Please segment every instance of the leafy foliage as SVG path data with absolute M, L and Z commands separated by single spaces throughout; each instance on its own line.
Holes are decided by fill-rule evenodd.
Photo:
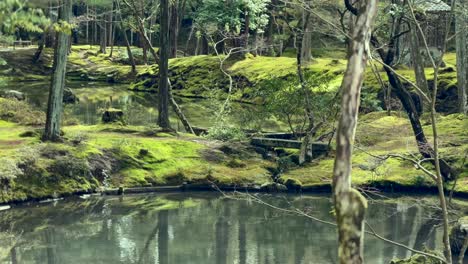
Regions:
M 29 32 L 42 32 L 44 27 L 50 23 L 50 20 L 43 13 L 42 9 L 29 7 L 27 0 L 2 0 L 0 3 L 0 21 L 2 22 L 0 26 L 0 31 L 7 35 L 13 34 L 19 30 L 23 30 Z

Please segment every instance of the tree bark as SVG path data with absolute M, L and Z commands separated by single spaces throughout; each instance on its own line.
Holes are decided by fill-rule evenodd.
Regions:
M 33 63 L 36 63 L 40 58 L 42 54 L 44 48 L 45 42 L 46 37 L 47 39 L 47 34 L 48 28 L 46 29 L 44 29 L 44 33 L 42 35 L 40 41 L 39 39 L 38 47 L 33 57 Z
M 170 40 L 171 44 L 170 51 L 170 58 L 176 58 L 177 56 L 178 35 L 179 33 L 179 14 L 178 5 L 179 1 L 175 0 L 172 4 L 171 8 L 171 14 L 170 18 L 171 22 L 170 33 Z
M 59 31 L 57 34 L 57 45 L 55 49 L 54 56 L 53 72 L 49 94 L 47 116 L 45 130 L 43 137 L 44 140 L 56 141 L 60 139 L 60 129 L 61 125 L 63 92 L 65 84 L 67 58 L 70 41 L 70 33 L 68 32 Z M 62 21 L 69 22 L 71 17 L 72 5 L 72 0 L 62 0 L 60 11 L 60 18 Z
M 416 83 L 419 88 L 424 92 L 429 92 L 428 87 L 427 81 L 424 69 L 424 65 L 422 57 L 420 53 L 420 45 L 419 32 L 416 25 L 413 23 L 418 23 L 413 20 L 410 24 L 410 45 L 411 61 L 414 71 L 416 79 Z M 422 109 L 423 103 L 422 105 L 422 101 L 423 95 L 419 94 L 421 105 L 419 113 L 421 114 L 423 110 Z
M 357 191 L 351 187 L 352 150 L 355 136 L 359 107 L 360 94 L 366 66 L 369 49 L 369 41 L 371 34 L 371 27 L 377 11 L 377 0 L 358 1 L 358 10 L 357 19 L 353 26 L 349 49 L 349 56 L 347 68 L 342 84 L 343 96 L 342 94 L 341 113 L 337 133 L 337 142 L 336 155 L 333 175 L 333 195 L 337 221 L 338 225 L 339 245 L 338 252 L 339 263 L 344 264 L 358 264 L 363 263 L 363 244 L 364 218 L 367 206 L 365 198 Z
M 172 94 L 171 84 L 169 79 L 168 78 L 169 92 L 169 100 L 170 102 L 174 112 L 175 112 L 179 119 L 182 123 L 187 133 L 194 134 L 196 134 L 195 133 L 191 125 L 186 117 L 183 113 L 179 106 L 175 100 Z
M 107 42 L 107 28 L 105 20 L 100 26 L 100 51 L 102 54 L 106 54 Z
M 169 97 L 168 74 L 168 62 L 170 50 L 169 37 L 169 5 L 168 0 L 161 0 L 160 5 L 160 49 L 159 72 L 159 91 L 158 120 L 158 124 L 161 128 L 166 129 L 170 129 L 169 114 Z
M 468 85 L 468 4 L 467 0 L 459 0 L 459 7 L 460 12 L 456 16 L 456 44 L 457 70 L 458 104 L 458 108 L 460 113 L 467 114 L 468 112 L 467 91 Z
M 314 114 L 311 108 L 311 101 L 310 103 L 311 94 L 309 88 L 306 83 L 303 73 L 302 66 L 302 60 L 303 52 L 302 50 L 303 46 L 302 44 L 304 36 L 304 30 L 297 35 L 297 52 L 296 56 L 297 62 L 297 70 L 300 83 L 304 96 L 305 109 L 305 113 L 308 123 L 306 130 L 306 132 L 301 144 L 299 159 L 299 164 L 303 164 L 306 160 L 308 155 L 312 159 L 312 151 L 310 141 L 314 128 Z M 304 25 L 307 25 L 310 18 L 310 14 L 308 11 L 303 20 Z
M 306 19 L 308 20 L 304 22 L 303 28 L 303 32 L 302 47 L 301 46 L 302 51 L 301 55 L 303 63 L 307 63 L 311 61 L 312 57 L 311 53 L 312 39 L 312 35 L 311 31 L 312 27 L 312 19 Z M 310 17 L 310 11 L 306 10 L 302 11 L 304 12 L 303 16 L 307 16 L 308 14 Z M 308 3 L 309 7 L 310 9 L 310 3 L 309 5 Z

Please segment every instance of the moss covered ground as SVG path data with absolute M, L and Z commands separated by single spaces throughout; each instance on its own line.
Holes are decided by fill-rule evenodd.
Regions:
M 9 178 L 1 184 L 9 186 L 0 190 L 0 203 L 18 200 L 58 196 L 83 190 L 116 187 L 175 185 L 185 182 L 208 184 L 212 182 L 225 185 L 259 185 L 271 181 L 278 167 L 288 167 L 281 174 L 281 180 L 292 185 L 330 185 L 333 165 L 333 152 L 327 157 L 322 157 L 303 167 L 299 167 L 262 157 L 246 144 L 227 144 L 185 134 L 164 133 L 155 128 L 112 125 L 101 125 L 89 126 L 77 125 L 64 127 L 65 142 L 59 143 L 41 143 L 40 138 L 40 128 L 44 121 L 44 115 L 16 102 L 0 99 L 0 158 L 3 163 L 21 168 L 21 172 L 6 169 L 1 178 Z M 432 182 L 410 163 L 390 158 L 384 162 L 369 155 L 415 152 L 415 143 L 410 126 L 404 113 L 394 112 L 388 117 L 384 111 L 376 111 L 361 116 L 356 139 L 357 146 L 353 158 L 353 183 L 357 185 L 378 186 L 400 185 L 417 187 L 422 186 L 433 186 Z M 73 46 L 69 61 L 69 78 L 80 80 L 132 83 L 129 87 L 136 90 L 155 91 L 157 83 L 157 65 L 139 65 L 137 76 L 133 75 L 123 48 L 116 48 L 112 58 L 104 54 L 98 54 L 97 47 Z M 296 78 L 295 58 L 291 56 L 276 58 L 248 55 L 243 59 L 225 61 L 225 68 L 234 79 L 234 98 L 257 103 L 255 91 L 270 84 L 272 80 L 291 81 Z M 174 59 L 170 61 L 171 80 L 175 94 L 191 97 L 209 97 L 214 90 L 226 92 L 228 80 L 219 67 L 221 58 L 207 55 Z M 468 164 L 463 164 L 463 155 L 468 149 L 468 121 L 466 117 L 453 114 L 438 117 L 442 156 L 454 165 L 461 173 L 455 191 L 468 193 Z M 31 65 L 32 48 L 0 54 L 9 64 L 0 67 L 0 78 L 21 81 L 43 80 L 49 77 L 52 54 L 50 49 L 46 49 L 40 62 Z M 338 89 L 346 64 L 342 50 L 321 51 L 315 50 L 315 60 L 305 66 L 306 74 L 326 75 L 329 91 L 334 92 Z M 441 74 L 442 91 L 453 89 L 456 74 L 453 70 L 455 61 L 453 54 L 448 54 L 446 67 Z M 376 98 L 381 88 L 372 73 L 368 72 L 363 90 Z M 401 68 L 398 72 L 410 79 L 414 79 L 411 69 Z M 424 128 L 428 136 L 432 134 L 427 117 L 423 117 Z M 289 156 L 298 155 L 296 150 L 283 150 Z M 386 80 L 383 71 L 379 73 Z M 427 69 L 428 77 L 432 70 Z M 97 91 L 95 96 L 102 96 Z
M 354 185 L 360 185 L 382 187 L 390 187 L 394 185 L 397 190 L 398 186 L 419 187 L 426 187 L 435 186 L 434 182 L 421 171 L 416 169 L 412 163 L 393 158 L 383 161 L 374 156 L 384 156 L 388 154 L 404 154 L 417 153 L 415 140 L 408 120 L 404 113 L 394 112 L 388 117 L 385 112 L 374 112 L 360 117 L 356 137 L 356 147 L 353 154 L 353 165 L 352 180 Z M 441 156 L 452 164 L 460 174 L 455 189 L 460 192 L 468 192 L 468 165 L 463 157 L 468 153 L 468 118 L 458 114 L 443 116 L 438 117 L 438 129 L 440 140 L 440 150 Z M 329 157 L 322 157 L 303 167 L 291 169 L 281 177 L 285 180 L 289 178 L 300 181 L 304 185 L 322 185 L 331 183 L 334 158 L 332 153 Z M 427 136 L 431 140 L 432 130 L 428 121 L 423 125 Z M 446 184 L 449 189 L 453 186 L 453 182 Z

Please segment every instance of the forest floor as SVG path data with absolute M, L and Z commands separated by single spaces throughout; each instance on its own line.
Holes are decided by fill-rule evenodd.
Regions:
M 296 166 L 297 150 L 287 149 L 276 149 L 267 153 L 244 142 L 223 142 L 182 133 L 166 133 L 155 127 L 125 126 L 117 124 L 88 126 L 84 125 L 71 125 L 63 127 L 64 141 L 60 143 L 44 143 L 40 141 L 40 136 L 44 113 L 21 101 L 0 98 L 0 161 L 3 167 L 1 173 L 0 203 L 62 196 L 77 192 L 119 187 L 164 186 L 186 183 L 209 185 L 249 187 L 271 183 L 273 175 L 280 173 L 280 182 L 292 182 L 296 185 L 301 185 L 304 190 L 311 186 L 324 187 L 330 186 L 334 157 L 333 150 L 327 156 L 321 157 L 304 166 Z M 395 159 L 380 161 L 375 155 L 416 153 L 415 142 L 410 125 L 405 114 L 399 111 L 394 112 L 389 116 L 384 112 L 372 108 L 373 103 L 368 103 L 369 110 L 360 116 L 353 159 L 353 185 L 364 187 L 375 187 L 387 190 L 411 190 L 434 188 L 435 184 L 411 163 Z M 157 66 L 138 66 L 138 74 L 133 75 L 126 64 L 123 50 L 117 48 L 112 59 L 86 46 L 76 46 L 71 50 L 69 68 L 69 79 L 91 81 L 121 82 L 128 83 L 131 90 L 154 91 L 157 77 Z M 237 85 L 233 91 L 234 99 L 255 103 L 259 100 L 255 92 L 260 86 L 268 86 L 272 79 L 290 80 L 295 74 L 295 61 L 293 57 L 270 58 L 249 56 L 244 59 L 228 62 L 228 67 Z M 208 96 L 212 87 L 226 90 L 227 79 L 219 69 L 219 58 L 214 56 L 195 56 L 171 60 L 171 79 L 176 94 L 187 96 Z M 462 115 L 452 114 L 448 113 L 438 116 L 442 156 L 461 172 L 454 191 L 468 195 L 468 162 L 463 161 L 468 149 L 468 119 Z M 39 63 L 31 64 L 30 60 L 33 49 L 23 49 L 13 52 L 0 52 L 6 64 L 0 67 L 0 80 L 17 84 L 23 82 L 46 80 L 50 77 L 51 52 L 47 49 Z M 315 62 L 306 67 L 309 72 L 329 73 L 328 84 L 331 93 L 338 89 L 345 66 L 344 54 L 331 51 L 317 50 Z M 453 71 L 454 57 L 449 53 L 443 79 L 445 93 L 453 88 Z M 370 98 L 377 98 L 380 89 L 369 73 L 364 88 Z M 431 133 L 429 117 L 422 115 L 424 129 L 430 138 Z M 411 78 L 411 69 L 400 69 L 401 73 Z M 448 182 L 446 186 L 449 190 L 453 184 Z

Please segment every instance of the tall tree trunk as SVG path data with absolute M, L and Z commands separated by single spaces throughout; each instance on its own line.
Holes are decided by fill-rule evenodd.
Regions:
M 311 97 L 311 93 L 304 77 L 302 66 L 302 53 L 303 55 L 302 49 L 303 45 L 302 44 L 304 35 L 304 31 L 297 33 L 297 41 L 298 41 L 296 58 L 297 60 L 297 71 L 301 87 L 304 97 L 305 108 L 305 112 L 308 123 L 305 133 L 304 137 L 301 144 L 299 159 L 299 164 L 303 164 L 308 157 L 312 158 L 312 151 L 310 141 L 311 137 L 314 132 L 314 114 L 311 108 L 311 103 L 310 101 Z M 310 13 L 307 13 L 304 18 L 303 24 L 307 24 L 310 19 Z
M 467 91 L 468 89 L 468 0 L 459 0 L 459 11 L 456 16 L 456 42 L 457 64 L 458 108 L 459 112 L 466 115 L 468 112 Z
M 312 27 L 312 19 L 308 19 L 307 22 L 304 19 L 303 29 L 302 48 L 301 46 L 302 52 L 301 51 L 302 64 L 307 63 L 311 61 L 312 57 L 311 53 L 312 39 L 312 31 L 311 33 Z M 307 10 L 303 10 L 304 14 L 303 15 L 304 17 L 308 15 L 309 11 Z M 310 4 L 308 4 L 308 5 L 310 9 Z M 306 2 L 310 3 L 310 1 Z
M 118 12 L 120 23 L 119 23 L 122 33 L 126 47 L 126 48 L 130 63 L 131 63 L 132 73 L 136 73 L 136 65 L 131 48 L 127 35 L 127 31 L 124 28 L 122 15 L 121 11 L 120 2 L 118 1 L 116 1 L 116 5 Z
M 176 58 L 177 56 L 178 35 L 179 33 L 179 14 L 178 5 L 179 1 L 175 0 L 172 4 L 171 9 L 171 14 L 170 18 L 171 22 L 170 33 L 170 40 L 171 44 L 170 53 L 170 58 Z
M 159 72 L 159 88 L 158 123 L 159 126 L 164 129 L 170 129 L 169 114 L 169 97 L 168 74 L 168 62 L 170 49 L 169 42 L 169 5 L 168 0 L 161 0 L 160 5 L 160 49 Z
M 112 6 L 109 15 L 109 20 L 108 25 L 109 23 L 108 37 L 108 41 L 109 45 L 111 45 L 113 34 L 113 19 L 114 7 L 114 3 L 113 1 Z
M 411 61 L 414 71 L 416 79 L 416 83 L 419 88 L 425 93 L 429 92 L 428 87 L 427 81 L 424 69 L 424 64 L 423 59 L 420 52 L 420 46 L 419 31 L 417 27 L 418 26 L 413 23 L 417 23 L 413 20 L 410 24 L 410 45 Z M 419 94 L 421 105 L 419 113 L 421 114 L 423 105 L 422 102 L 423 95 Z
M 43 33 L 39 41 L 37 50 L 36 51 L 33 57 L 33 63 L 36 63 L 40 58 L 42 54 L 44 48 L 45 42 L 46 37 L 47 39 L 47 31 L 50 29 L 46 28 Z
M 100 51 L 102 54 L 106 54 L 107 42 L 107 26 L 105 20 L 100 26 Z
M 86 3 L 85 2 L 86 8 L 86 34 L 85 32 L 86 38 L 86 44 L 89 44 L 89 5 Z
M 339 243 L 338 254 L 339 264 L 358 264 L 363 263 L 363 250 L 364 218 L 367 206 L 365 198 L 356 190 L 351 187 L 352 151 L 357 123 L 361 88 L 364 77 L 367 60 L 368 47 L 373 21 L 377 11 L 377 0 L 358 1 L 358 14 L 357 19 L 353 26 L 349 49 L 349 56 L 347 68 L 342 83 L 342 91 L 341 116 L 338 123 L 336 155 L 333 176 L 333 195 L 338 227 Z
M 57 45 L 55 49 L 54 56 L 53 72 L 49 94 L 45 131 L 43 136 L 44 140 L 48 140 L 55 141 L 60 139 L 60 126 L 61 126 L 63 91 L 65 86 L 65 82 L 67 58 L 70 41 L 70 32 L 65 32 L 59 31 L 57 34 Z M 62 0 L 60 11 L 60 19 L 69 23 L 71 17 L 72 5 L 72 0 Z
M 250 11 L 247 9 L 245 9 L 245 24 L 244 41 L 244 46 L 247 51 L 249 50 L 249 46 L 250 28 Z

